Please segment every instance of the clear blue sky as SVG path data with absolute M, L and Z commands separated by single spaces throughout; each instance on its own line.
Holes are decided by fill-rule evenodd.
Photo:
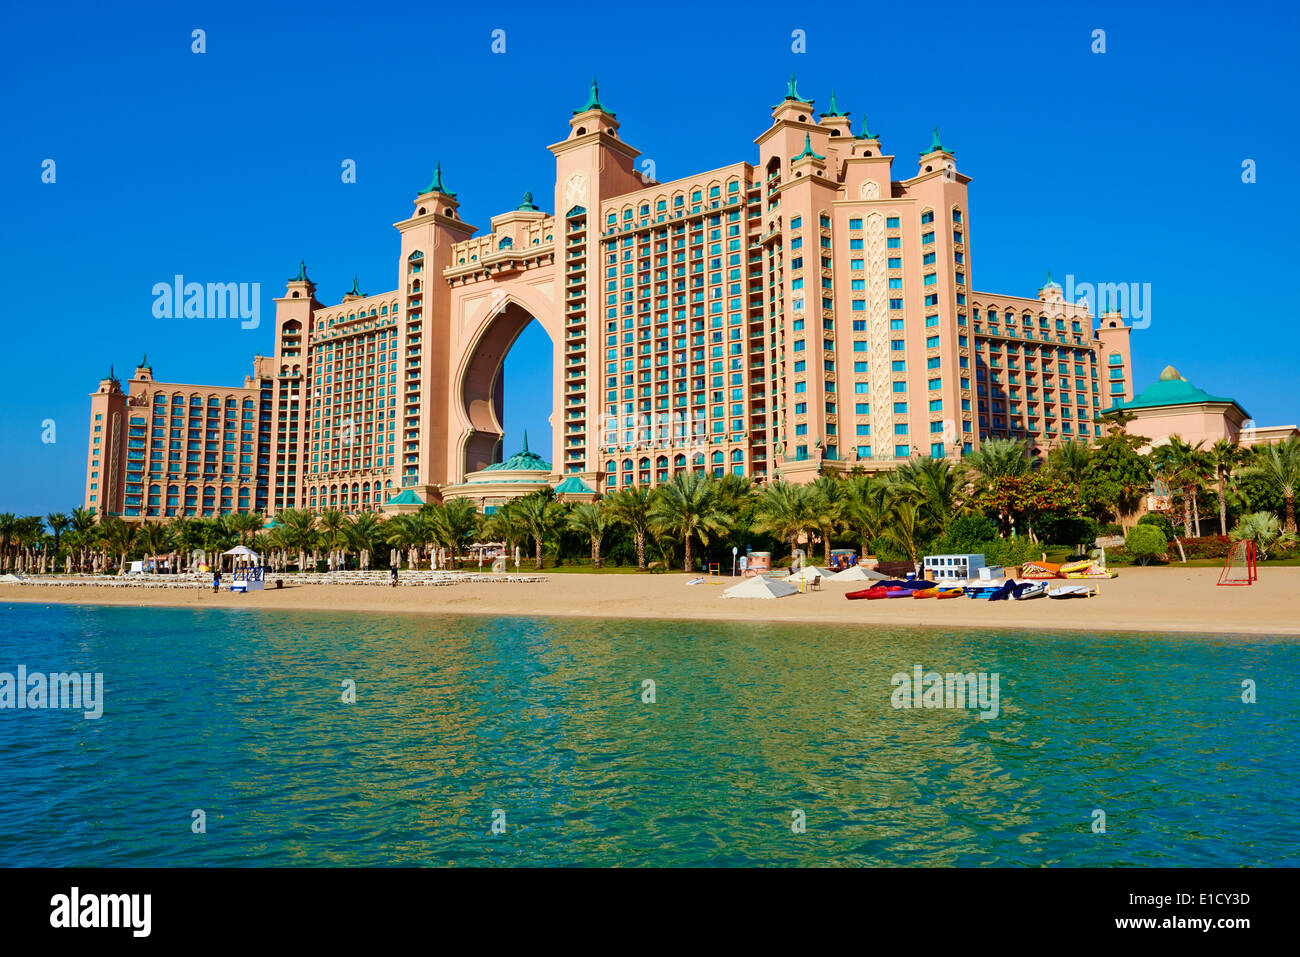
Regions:
M 238 384 L 271 343 L 272 299 L 304 257 L 323 302 L 337 302 L 357 274 L 366 293 L 397 286 L 396 230 L 439 158 L 466 220 L 484 227 L 530 189 L 549 212 L 554 159 L 544 146 L 562 138 L 594 72 L 626 140 L 655 160 L 660 180 L 755 158 L 754 144 L 792 71 L 821 111 L 832 88 L 857 123 L 864 110 L 905 177 L 936 123 L 971 183 L 970 228 L 975 289 L 1032 296 L 1049 267 L 1057 279 L 1152 283 L 1152 323 L 1132 336 L 1137 382 L 1150 382 L 1168 362 L 1208 392 L 1235 396 L 1262 425 L 1300 421 L 1291 281 L 1296 258 L 1297 20 L 1293 7 L 1243 2 L 1212 12 L 1186 4 L 944 4 L 874 6 L 626 4 L 601 7 L 609 34 L 586 46 L 587 13 L 543 4 L 230 3 L 112 5 L 5 3 L 0 32 L 0 271 L 9 317 L 4 329 L 9 385 L 0 417 L 0 511 L 43 513 L 81 504 L 90 391 L 112 362 L 123 375 L 145 351 L 162 380 Z M 244 331 L 233 321 L 156 319 L 150 289 L 178 272 L 195 281 L 262 282 L 263 326 Z M 549 448 L 548 411 L 519 398 L 533 388 L 549 394 L 549 343 L 535 325 L 507 359 L 507 454 L 527 427 L 533 448 Z M 1258 183 L 1242 184 L 1241 163 L 1256 160 Z M 194 28 L 206 30 L 207 53 L 190 52 Z M 1091 53 L 1092 30 L 1105 29 L 1107 53 Z M 343 160 L 357 162 L 357 183 L 341 182 Z M 56 183 L 41 183 L 41 163 L 56 161 Z M 494 29 L 505 30 L 506 54 L 490 51 Z M 807 52 L 791 52 L 795 29 L 807 31 Z M 57 442 L 40 441 L 46 418 L 56 421 Z

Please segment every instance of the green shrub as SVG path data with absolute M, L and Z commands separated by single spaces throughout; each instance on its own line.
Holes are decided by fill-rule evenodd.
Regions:
M 1095 542 L 1098 535 L 1098 524 L 1093 518 L 1066 514 L 1052 514 L 1043 516 L 1035 520 L 1035 531 L 1040 540 L 1070 546 L 1090 546 Z
M 1098 532 L 1098 537 L 1120 536 L 1124 535 L 1123 527 L 1119 524 L 1113 523 L 1099 525 Z
M 1231 540 L 1225 536 L 1215 535 L 1211 536 L 1180 538 L 1187 559 L 1222 559 L 1227 557 L 1230 549 Z
M 1282 534 L 1282 527 L 1276 515 L 1269 512 L 1256 512 L 1242 516 L 1237 526 L 1231 533 L 1231 540 L 1250 540 L 1255 542 L 1256 550 L 1260 558 L 1266 558 L 1269 550 L 1273 544 Z
M 1156 527 L 1160 529 L 1164 535 L 1167 541 L 1172 540 L 1174 536 L 1173 526 L 1169 518 L 1163 514 L 1159 513 L 1147 513 L 1139 518 L 1137 525 L 1148 525 Z
M 929 554 L 955 554 L 978 553 L 984 551 L 987 543 L 999 540 L 998 529 L 994 521 L 982 515 L 964 515 L 956 518 L 950 523 L 945 533 L 930 546 Z
M 986 563 L 992 565 L 1012 566 L 1022 564 L 1027 561 L 1039 559 L 1045 548 L 1041 544 L 1033 542 L 1025 536 L 1012 539 L 1000 539 L 987 543 L 980 550 L 984 551 Z
M 1164 554 L 1168 547 L 1168 540 L 1160 528 L 1150 524 L 1144 525 L 1140 524 L 1127 535 L 1124 546 L 1127 554 L 1131 555 L 1141 564 L 1147 564 L 1153 557 Z

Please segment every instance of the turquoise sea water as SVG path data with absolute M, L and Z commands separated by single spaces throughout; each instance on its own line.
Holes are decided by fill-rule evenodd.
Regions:
M 0 670 L 103 672 L 106 710 L 98 721 L 67 711 L 0 710 L 0 865 L 918 865 L 1300 865 L 1300 641 L 1186 636 L 1043 634 L 662 622 L 468 618 L 15 604 L 0 607 Z M 920 664 L 927 670 L 999 673 L 1000 715 L 983 721 L 973 710 L 899 710 L 891 706 L 891 676 Z M 1256 681 L 1258 703 L 1241 703 L 1242 680 Z M 192 810 L 206 812 L 207 834 L 191 834 Z M 356 703 L 342 703 L 343 681 L 356 681 Z M 655 704 L 642 702 L 643 680 L 655 681 Z M 504 811 L 505 834 L 492 834 L 493 811 Z M 806 833 L 791 832 L 795 809 L 806 817 Z M 1096 809 L 1106 812 L 1106 833 L 1093 833 Z

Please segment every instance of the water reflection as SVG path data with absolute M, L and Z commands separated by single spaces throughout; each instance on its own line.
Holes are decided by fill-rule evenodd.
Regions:
M 6 607 L 0 625 L 0 668 L 104 671 L 107 713 L 97 723 L 66 712 L 0 712 L 0 864 L 312 865 L 441 864 L 753 865 L 1220 865 L 1300 863 L 1298 843 L 1297 641 L 1163 636 L 1086 636 L 727 624 L 310 614 L 15 605 Z M 890 677 L 917 665 L 928 671 L 999 673 L 1000 715 L 989 722 L 968 710 L 895 710 Z M 1239 701 L 1243 677 L 1262 687 L 1256 706 Z M 193 808 L 207 811 L 208 834 L 189 833 Z M 493 809 L 506 812 L 507 834 L 490 833 Z M 1093 810 L 1106 811 L 1107 833 L 1091 832 Z M 807 833 L 791 833 L 793 810 L 806 813 Z M 642 703 L 641 682 L 655 681 L 657 702 Z M 341 702 L 344 681 L 356 681 L 356 704 Z

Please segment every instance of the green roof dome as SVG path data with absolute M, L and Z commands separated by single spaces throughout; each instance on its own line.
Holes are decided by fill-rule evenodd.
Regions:
M 594 494 L 594 489 L 577 476 L 570 475 L 557 485 L 554 490 L 557 495 L 566 494 Z
M 536 471 L 549 473 L 551 469 L 551 464 L 529 450 L 525 432 L 521 451 L 513 455 L 505 461 L 486 466 L 482 471 Z
M 384 504 L 393 504 L 408 505 L 412 504 L 419 505 L 425 504 L 412 489 L 405 489 L 395 495 L 390 497 Z
M 1235 405 L 1242 411 L 1243 417 L 1248 415 L 1233 398 L 1214 396 L 1195 386 L 1181 376 L 1173 366 L 1167 366 L 1162 372 L 1159 380 L 1146 388 L 1131 401 L 1117 401 L 1104 411 L 1165 407 L 1206 403 L 1227 403 Z

